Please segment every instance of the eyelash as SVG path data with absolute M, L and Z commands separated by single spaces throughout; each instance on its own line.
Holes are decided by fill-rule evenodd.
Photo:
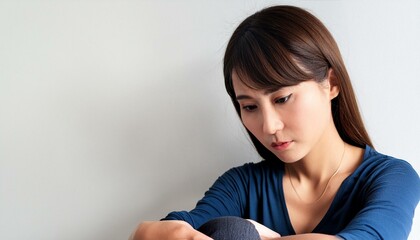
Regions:
M 274 102 L 278 104 L 284 104 L 289 100 L 292 95 L 293 94 L 290 94 L 286 96 L 281 98 L 276 99 Z M 246 105 L 242 107 L 242 109 L 248 112 L 252 112 L 258 107 L 255 105 Z
M 278 103 L 283 104 L 287 102 L 290 98 L 292 94 L 290 94 L 286 96 L 275 100 L 275 103 Z

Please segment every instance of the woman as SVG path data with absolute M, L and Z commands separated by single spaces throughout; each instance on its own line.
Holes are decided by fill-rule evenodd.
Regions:
M 258 152 L 264 160 L 256 164 L 251 163 L 228 171 L 218 179 L 191 212 L 171 212 L 163 221 L 142 223 L 134 234 L 134 239 L 380 239 L 407 239 L 412 223 L 414 212 L 420 197 L 420 178 L 407 162 L 375 152 L 360 115 L 351 83 L 338 48 L 332 36 L 321 22 L 311 14 L 299 8 L 290 6 L 274 6 L 256 13 L 244 20 L 234 32 L 227 46 L 224 61 L 225 85 L 234 105 Z

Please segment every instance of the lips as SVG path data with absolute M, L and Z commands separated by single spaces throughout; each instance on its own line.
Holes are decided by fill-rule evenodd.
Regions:
M 288 148 L 292 142 L 293 141 L 280 141 L 278 142 L 273 142 L 271 145 L 271 147 L 277 150 L 284 150 Z

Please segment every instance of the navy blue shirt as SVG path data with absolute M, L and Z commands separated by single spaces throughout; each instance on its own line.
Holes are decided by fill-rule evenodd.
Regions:
M 414 212 L 420 197 L 420 178 L 410 164 L 405 161 L 381 154 L 366 145 L 363 162 L 352 174 L 343 181 L 326 214 L 312 232 L 339 236 L 344 239 L 390 239 L 395 240 L 406 239 L 411 229 Z M 294 235 L 295 233 L 289 218 L 284 196 L 282 180 L 284 172 L 284 164 L 279 161 L 262 161 L 258 163 L 251 163 L 231 169 L 222 175 L 205 194 L 192 211 L 171 212 L 162 220 L 184 220 L 190 224 L 196 229 L 209 220 L 221 216 L 236 216 L 248 219 L 252 219 L 278 232 L 281 236 Z

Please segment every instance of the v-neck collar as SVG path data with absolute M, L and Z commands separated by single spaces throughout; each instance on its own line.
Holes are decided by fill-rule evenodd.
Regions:
M 325 214 L 311 232 L 314 233 L 318 232 L 326 222 L 331 216 L 336 205 L 338 205 L 338 201 L 340 200 L 342 195 L 343 195 L 347 188 L 345 187 L 351 179 L 358 175 L 358 170 L 365 160 L 370 155 L 373 150 L 370 146 L 366 145 L 364 151 L 363 155 L 363 159 L 360 165 L 356 169 L 356 170 L 344 179 L 336 193 L 328 209 Z M 289 213 L 286 203 L 283 185 L 283 177 L 285 173 L 284 164 L 282 170 L 282 175 L 279 179 L 280 183 L 279 182 L 281 197 L 281 202 L 282 206 L 285 211 L 284 217 L 287 224 L 288 229 L 292 236 L 296 234 L 291 221 Z

